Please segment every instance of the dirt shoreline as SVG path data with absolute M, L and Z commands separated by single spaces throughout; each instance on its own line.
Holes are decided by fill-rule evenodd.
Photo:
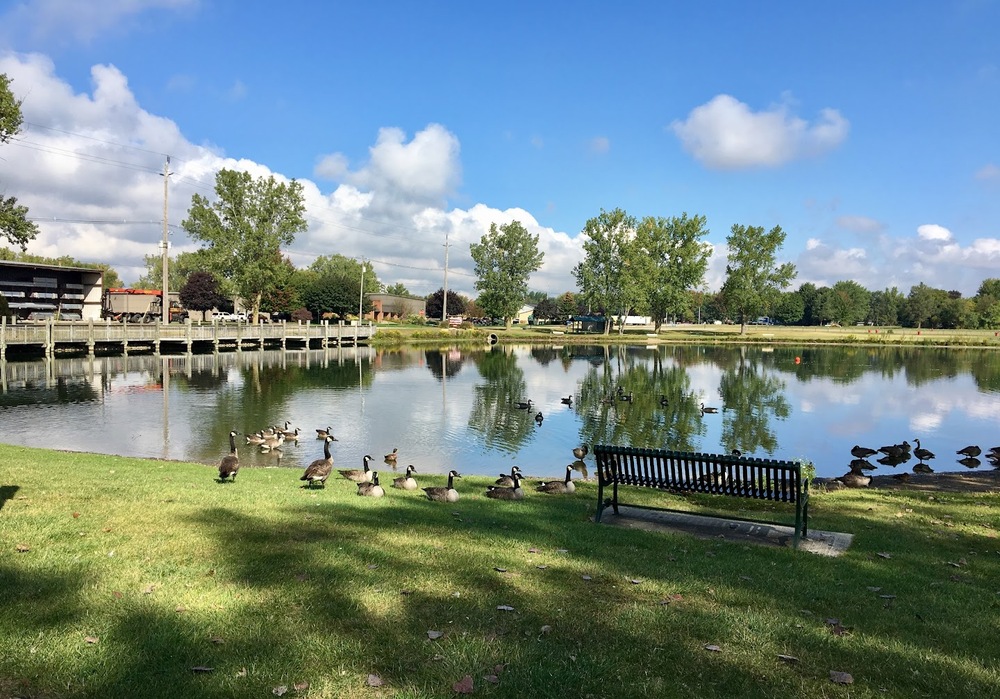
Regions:
M 1000 493 L 1000 468 L 996 469 L 924 474 L 908 473 L 907 480 L 901 480 L 889 475 L 873 476 L 869 488 L 902 489 L 936 492 L 993 493 Z M 831 484 L 837 479 L 823 478 L 814 480 L 816 486 L 836 488 L 845 486 Z

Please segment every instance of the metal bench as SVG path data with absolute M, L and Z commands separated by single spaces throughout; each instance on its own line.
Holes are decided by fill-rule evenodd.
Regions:
M 803 465 L 797 462 L 728 455 L 685 452 L 605 445 L 595 445 L 594 451 L 598 474 L 598 500 L 596 521 L 600 522 L 603 510 L 609 506 L 618 514 L 620 485 L 652 488 L 668 492 L 727 496 L 783 503 L 793 506 L 795 514 L 793 546 L 797 548 L 800 538 L 806 538 L 808 531 L 808 478 L 802 475 Z M 789 523 L 731 517 L 726 518 L 771 524 L 785 524 Z M 605 499 L 604 492 L 605 487 L 612 487 L 612 497 Z M 680 511 L 664 507 L 643 507 L 651 510 Z

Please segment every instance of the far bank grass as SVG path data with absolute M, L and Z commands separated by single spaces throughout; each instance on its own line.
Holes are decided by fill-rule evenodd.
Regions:
M 595 525 L 591 520 L 596 497 L 593 483 L 581 483 L 576 496 L 547 496 L 531 491 L 522 503 L 485 499 L 485 477 L 457 480 L 463 498 L 456 504 L 432 503 L 419 494 L 391 491 L 380 500 L 356 497 L 353 484 L 333 477 L 325 489 L 302 489 L 298 470 L 246 469 L 234 483 L 218 484 L 213 466 L 0 446 L 0 697 L 161 697 L 274 696 L 343 697 L 454 697 L 454 684 L 469 675 L 477 697 L 995 697 L 1000 683 L 1000 552 L 996 495 L 849 490 L 813 495 L 811 526 L 855 534 L 853 547 L 842 558 Z M 748 504 L 719 498 L 700 503 L 643 491 L 631 499 L 737 510 Z M 853 685 L 833 684 L 830 671 L 851 673 Z M 442 477 L 424 477 L 421 485 L 443 483 Z M 384 684 L 369 687 L 369 674 Z
M 371 341 L 373 345 L 464 343 L 488 343 L 494 335 L 499 343 L 591 344 L 615 343 L 641 344 L 673 343 L 726 344 L 841 344 L 883 346 L 943 346 L 1000 348 L 1000 332 L 992 330 L 952 330 L 859 326 L 841 327 L 747 326 L 742 333 L 739 325 L 664 325 L 658 333 L 651 328 L 627 328 L 624 333 L 577 332 L 555 325 L 472 328 L 468 329 L 445 329 L 432 326 L 412 326 L 384 323 L 378 325 L 378 333 Z

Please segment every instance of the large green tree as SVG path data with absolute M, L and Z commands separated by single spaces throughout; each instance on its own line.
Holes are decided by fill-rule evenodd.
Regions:
M 722 288 L 729 311 L 740 320 L 741 334 L 745 334 L 747 321 L 752 317 L 763 315 L 775 305 L 782 290 L 789 286 L 796 273 L 794 265 L 790 263 L 777 264 L 776 260 L 777 254 L 784 242 L 786 235 L 778 225 L 766 232 L 764 228 L 734 224 L 727 239 L 728 252 L 727 277 Z
M 539 236 L 530 234 L 519 221 L 499 225 L 492 223 L 488 233 L 482 236 L 480 242 L 470 244 L 470 252 L 475 264 L 476 281 L 474 286 L 480 293 L 476 303 L 491 317 L 504 319 L 505 326 L 510 329 L 513 320 L 528 294 L 528 277 L 540 268 L 544 255 L 538 248 Z
M 384 287 L 377 277 L 372 263 L 364 259 L 360 262 L 356 259 L 339 254 L 323 255 L 316 258 L 308 269 L 321 277 L 356 278 L 358 281 L 356 286 L 362 283 L 363 278 L 364 294 L 381 292 Z
M 587 221 L 582 232 L 585 257 L 573 270 L 581 296 L 592 310 L 605 313 L 607 320 L 613 315 L 618 315 L 620 331 L 624 327 L 623 318 L 643 300 L 644 286 L 642 282 L 643 267 L 638 248 L 635 243 L 636 219 L 619 208 L 609 211 L 602 210 L 599 215 Z M 609 334 L 610 323 L 606 320 L 604 333 Z
M 836 282 L 824 299 L 823 316 L 842 325 L 853 325 L 864 320 L 869 316 L 870 308 L 870 292 L 858 283 L 852 280 Z
M 0 194 L 0 237 L 5 238 L 25 251 L 28 242 L 38 235 L 38 226 L 27 219 L 28 207 L 18 204 L 16 197 L 6 197 Z M 0 73 L 0 144 L 5 144 L 20 132 L 22 122 L 21 101 L 15 98 L 10 86 L 11 81 L 6 74 Z
M 273 176 L 256 178 L 246 172 L 223 169 L 216 174 L 214 202 L 198 194 L 193 195 L 188 214 L 182 225 L 192 238 L 207 243 L 206 253 L 210 268 L 219 277 L 230 280 L 234 292 L 250 307 L 255 324 L 258 320 L 263 295 L 275 287 L 283 273 L 275 263 L 282 247 L 292 243 L 296 234 L 307 230 L 302 184 L 294 180 L 287 183 L 277 181 Z
M 658 332 L 664 319 L 670 315 L 680 315 L 686 311 L 691 300 L 690 290 L 699 286 L 703 281 L 712 247 L 701 241 L 709 232 L 706 226 L 707 219 L 703 216 L 690 217 L 685 213 L 680 217 L 665 218 L 659 217 L 645 217 L 639 222 L 636 234 L 636 242 L 644 260 L 649 266 L 649 273 L 643 276 L 646 285 L 647 305 Z
M 872 292 L 870 299 L 870 311 L 868 320 L 875 325 L 884 326 L 896 326 L 899 322 L 899 314 L 905 303 L 906 299 L 895 286 L 884 290 Z
M 196 271 L 207 271 L 209 264 L 205 250 L 179 253 L 176 257 L 168 258 L 168 290 L 176 291 L 183 287 L 191 274 Z M 144 255 L 144 262 L 146 266 L 146 272 L 135 284 L 135 288 L 152 289 L 162 289 L 162 256 L 158 254 Z M 224 294 L 226 290 L 220 284 L 220 292 Z

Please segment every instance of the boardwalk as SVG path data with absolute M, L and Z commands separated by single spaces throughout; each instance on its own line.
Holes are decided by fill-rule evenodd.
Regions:
M 373 325 L 346 325 L 342 323 L 278 323 L 257 325 L 241 323 L 173 323 L 125 324 L 108 321 L 71 321 L 25 322 L 9 324 L 4 320 L 0 325 L 0 359 L 5 359 L 9 352 L 42 352 L 49 356 L 58 350 L 117 353 L 170 350 L 191 352 L 196 350 L 213 351 L 263 347 L 320 347 L 351 345 L 367 342 L 377 331 Z

